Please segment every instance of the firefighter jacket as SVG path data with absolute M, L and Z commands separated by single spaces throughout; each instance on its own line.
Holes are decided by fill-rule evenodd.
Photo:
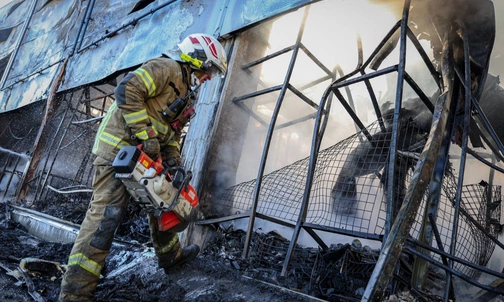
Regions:
M 119 149 L 125 146 L 141 144 L 144 140 L 156 138 L 159 140 L 162 152 L 180 156 L 180 142 L 182 126 L 174 129 L 170 124 L 177 120 L 181 121 L 176 125 L 183 126 L 188 122 L 183 116 L 183 111 L 192 105 L 192 100 L 188 100 L 184 107 L 178 112 L 174 113 L 166 109 L 178 98 L 183 98 L 189 93 L 190 85 L 190 68 L 188 64 L 180 63 L 165 56 L 147 61 L 139 68 L 127 74 L 115 89 L 115 102 L 111 105 L 98 130 L 92 152 L 105 160 L 113 161 Z

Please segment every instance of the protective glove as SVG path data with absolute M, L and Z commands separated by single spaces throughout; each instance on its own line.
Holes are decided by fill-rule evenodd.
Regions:
M 176 147 L 172 146 L 166 146 L 168 147 L 164 147 L 161 153 L 162 159 L 164 165 L 170 167 L 180 166 L 182 163 L 182 159 L 181 159 L 179 150 Z
M 178 161 L 174 158 L 169 158 L 171 159 L 165 160 L 163 161 L 163 165 L 169 167 L 175 167 L 179 165 L 177 162 Z
M 159 141 L 155 138 L 151 138 L 144 141 L 142 141 L 142 150 L 150 157 L 155 160 L 159 155 L 160 153 L 160 146 Z

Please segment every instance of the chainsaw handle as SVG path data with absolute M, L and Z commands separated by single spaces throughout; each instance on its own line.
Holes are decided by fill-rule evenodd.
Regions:
M 153 166 L 158 172 L 163 170 L 164 168 L 162 162 L 162 158 L 159 154 L 154 162 L 153 160 Z
M 152 165 L 153 167 L 158 173 L 164 169 L 162 162 L 162 156 L 159 154 L 158 154 L 155 160 L 151 158 L 152 160 Z M 136 147 L 141 150 L 142 150 L 143 146 L 143 144 L 138 144 Z

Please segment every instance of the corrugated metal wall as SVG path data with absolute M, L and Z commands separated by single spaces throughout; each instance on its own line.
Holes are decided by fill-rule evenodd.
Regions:
M 174 48 L 177 43 L 189 33 L 202 32 L 218 36 L 223 36 L 266 19 L 316 1 L 302 0 L 272 0 L 268 1 L 256 0 L 200 0 L 188 1 L 158 0 L 148 4 L 142 9 L 135 10 L 136 5 L 146 1 L 129 1 L 113 0 L 109 1 L 45 0 L 15 0 L 0 9 L 0 59 L 5 67 L 0 85 L 0 113 L 9 111 L 48 97 L 49 88 L 65 58 L 69 58 L 64 81 L 58 90 L 61 91 L 98 81 L 120 70 L 126 69 Z

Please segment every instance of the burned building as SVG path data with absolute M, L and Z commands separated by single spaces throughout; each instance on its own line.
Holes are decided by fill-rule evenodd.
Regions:
M 13 219 L 23 223 L 22 208 L 33 209 L 79 225 L 92 193 L 92 146 L 99 124 L 114 101 L 114 88 L 121 78 L 147 60 L 171 51 L 189 33 L 203 32 L 218 38 L 226 48 L 229 64 L 227 77 L 204 84 L 197 93 L 196 115 L 185 130 L 182 151 L 185 166 L 194 173 L 191 182 L 200 197 L 200 215 L 182 235 L 185 241 L 210 246 L 215 238 L 214 225 L 243 229 L 241 258 L 250 261 L 258 279 L 263 266 L 267 266 L 270 274 L 283 278 L 309 271 L 322 277 L 313 287 L 324 288 L 317 297 L 334 302 L 338 299 L 371 300 L 397 293 L 397 288 L 411 288 L 412 294 L 426 297 L 429 275 L 438 274 L 440 282 L 452 284 L 455 279 L 472 288 L 483 289 L 472 296 L 491 298 L 504 293 L 499 284 L 502 278 L 501 197 L 503 148 L 499 115 L 504 96 L 498 77 L 504 69 L 502 34 L 504 7 L 496 1 L 449 0 L 443 7 L 433 1 L 408 0 L 296 1 L 139 1 L 126 4 L 122 1 L 13 1 L 0 8 L 0 67 L 2 71 L 0 94 L 0 178 L 2 202 L 9 203 Z M 450 285 L 429 294 L 445 301 L 456 297 Z M 335 282 L 343 273 L 348 286 L 339 289 Z M 66 233 L 61 242 L 71 242 L 75 233 Z M 317 247 L 317 252 L 303 250 L 301 246 Z M 259 229 L 267 234 L 255 239 Z

